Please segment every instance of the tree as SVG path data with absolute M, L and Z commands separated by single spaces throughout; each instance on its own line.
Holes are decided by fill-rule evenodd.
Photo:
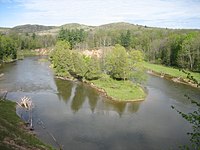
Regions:
M 195 32 L 192 32 L 187 35 L 186 36 L 184 39 L 182 44 L 181 45 L 181 51 L 179 51 L 179 62 L 181 67 L 185 67 L 191 70 L 193 70 L 193 67 L 195 62 L 196 48 L 194 46 L 194 42 L 197 35 Z
M 169 37 L 170 43 L 170 47 L 171 51 L 170 56 L 170 64 L 171 66 L 175 66 L 178 67 L 178 55 L 181 49 L 181 45 L 183 40 L 182 36 L 183 38 L 183 36 L 177 34 L 173 34 L 173 35 Z
M 106 59 L 106 70 L 109 75 L 113 78 L 115 79 L 122 80 L 122 79 L 125 80 L 129 78 L 129 74 L 130 74 L 129 70 L 129 66 L 128 57 L 127 53 L 124 47 L 118 44 L 113 48 L 112 52 L 107 54 Z
M 16 43 L 13 39 L 6 35 L 4 35 L 0 37 L 0 51 L 1 49 L 0 56 L 0 60 L 5 61 L 13 61 L 11 60 L 16 59 L 17 55 L 17 48 Z
M 70 30 L 61 28 L 60 32 L 59 30 L 58 40 L 64 40 L 69 42 L 70 44 L 70 49 L 71 49 L 75 48 L 76 44 L 83 42 L 85 39 L 85 35 L 86 35 L 83 29 L 78 30 L 80 29 L 73 30 L 75 29 Z
M 125 35 L 122 33 L 121 32 L 120 39 L 120 44 L 127 49 L 129 49 L 131 45 L 131 35 L 130 30 L 127 30 L 126 34 Z
M 51 58 L 52 63 L 56 73 L 58 74 L 56 75 L 63 76 L 68 76 L 68 77 L 70 76 L 69 71 L 70 70 L 71 70 L 73 65 L 72 62 L 72 58 L 71 53 L 69 49 L 70 48 L 70 44 L 68 42 L 64 41 L 58 41 L 56 44 L 55 49 L 51 54 L 50 58 Z
M 76 78 L 80 80 L 82 80 L 85 75 L 87 71 L 87 67 L 82 55 L 77 52 L 72 52 L 72 54 L 73 68 L 74 69 L 70 70 L 70 74 Z
M 93 57 L 91 58 L 85 57 L 84 59 L 87 65 L 87 70 L 85 76 L 86 79 L 89 80 L 94 80 L 100 78 L 101 74 L 101 71 L 99 62 L 98 58 Z
M 140 81 L 144 79 L 143 77 L 142 79 L 144 73 L 144 69 L 141 62 L 144 60 L 144 56 L 142 52 L 137 50 L 130 50 L 128 54 L 123 46 L 117 44 L 113 49 L 111 52 L 107 53 L 105 60 L 105 72 L 115 79 L 120 80 L 134 79 L 136 81 Z
M 129 59 L 130 63 L 129 61 L 130 65 L 129 63 L 130 70 L 131 76 L 130 74 L 131 80 L 132 78 L 135 82 L 140 83 L 141 83 L 146 80 L 146 74 L 143 72 L 145 72 L 145 68 L 144 68 L 142 63 L 144 60 L 144 55 L 141 51 L 137 50 L 131 50 L 129 53 Z

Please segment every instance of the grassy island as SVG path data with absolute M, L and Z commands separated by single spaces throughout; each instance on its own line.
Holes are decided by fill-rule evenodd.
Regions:
M 29 131 L 30 130 L 26 129 L 25 125 L 21 120 L 16 114 L 16 110 L 15 108 L 16 104 L 13 102 L 5 100 L 7 101 L 4 101 L 0 100 L 0 115 L 1 113 L 0 122 L 0 149 L 4 150 L 19 149 L 29 149 L 46 150 L 53 149 L 49 146 L 44 144 L 31 133 L 29 133 Z
M 139 86 L 130 81 L 126 80 L 127 81 L 120 81 L 114 80 L 110 78 L 109 80 L 101 80 L 103 79 L 93 80 L 92 82 L 97 89 L 101 89 L 103 91 L 99 91 L 106 95 L 106 97 L 110 98 L 110 99 L 122 102 L 123 101 L 139 101 L 144 100 L 144 99 L 146 95 L 143 89 Z

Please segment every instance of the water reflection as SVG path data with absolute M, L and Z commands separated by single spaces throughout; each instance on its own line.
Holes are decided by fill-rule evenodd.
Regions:
M 109 114 L 111 110 L 112 111 L 116 112 L 119 116 L 121 116 L 125 113 L 134 113 L 138 111 L 140 106 L 141 102 L 123 103 L 116 102 L 108 100 L 103 97 L 94 89 L 85 84 L 79 82 L 65 81 L 59 79 L 55 79 L 55 83 L 57 87 L 59 100 L 60 99 L 67 103 L 68 106 L 70 106 L 71 112 L 75 113 L 79 112 L 80 109 L 90 109 L 92 114 L 93 113 L 98 112 Z
M 192 88 L 184 85 L 177 84 L 167 80 L 151 76 L 148 81 L 147 86 L 149 93 L 145 101 L 141 102 L 127 103 L 118 103 L 107 100 L 93 89 L 85 84 L 55 79 L 53 73 L 49 67 L 49 63 L 39 63 L 38 61 L 39 57 L 30 57 L 25 59 L 22 61 L 18 61 L 12 64 L 8 64 L 4 67 L 0 68 L 0 73 L 3 72 L 4 76 L 0 80 L 0 89 L 5 89 L 9 91 L 7 97 L 10 99 L 17 100 L 26 95 L 31 97 L 36 107 L 35 108 L 33 114 L 34 120 L 36 121 L 40 118 L 46 126 L 45 130 L 40 127 L 36 124 L 35 125 L 39 137 L 49 144 L 55 144 L 46 132 L 48 129 L 57 138 L 60 143 L 64 145 L 64 149 L 76 150 L 79 149 L 90 149 L 95 150 L 106 149 L 110 150 L 119 149 L 155 150 L 166 149 L 177 149 L 178 145 L 183 145 L 188 143 L 189 141 L 187 134 L 192 129 L 188 123 L 176 112 L 171 109 L 171 104 L 183 112 L 190 112 L 194 110 L 194 106 L 190 104 L 183 94 L 186 93 L 196 100 L 199 100 L 200 94 L 199 89 Z
M 57 88 L 58 94 L 57 94 L 59 98 L 59 100 L 61 100 L 68 101 L 71 94 L 72 89 L 73 85 L 73 83 L 71 82 L 63 82 L 63 80 L 55 79 L 55 84 L 56 82 Z
M 81 84 L 77 86 L 75 95 L 72 101 L 71 106 L 71 110 L 73 110 L 73 112 L 78 112 L 81 107 L 82 109 L 82 106 L 86 99 L 86 91 L 83 85 Z

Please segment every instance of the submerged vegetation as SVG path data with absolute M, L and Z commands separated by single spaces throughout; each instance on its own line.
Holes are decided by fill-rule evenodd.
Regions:
M 49 146 L 44 144 L 31 133 L 28 132 L 28 129 L 26 129 L 25 125 L 21 120 L 16 114 L 16 107 L 15 109 L 16 103 L 10 101 L 4 100 L 6 101 L 0 100 L 0 115 L 1 113 L 0 122 L 0 149 L 4 150 L 19 149 L 31 149 L 46 150 L 53 149 Z

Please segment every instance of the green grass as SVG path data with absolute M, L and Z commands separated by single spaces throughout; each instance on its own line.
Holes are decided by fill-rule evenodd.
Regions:
M 143 89 L 139 86 L 135 84 L 130 81 L 120 81 L 114 80 L 110 78 L 109 79 L 105 79 L 93 80 L 92 83 L 94 83 L 95 86 L 99 88 L 104 89 L 108 96 L 113 98 L 114 99 L 118 101 L 135 101 L 144 99 L 146 95 Z
M 162 65 L 152 64 L 145 62 L 144 65 L 145 68 L 152 70 L 155 72 L 160 73 L 164 73 L 170 75 L 174 77 L 180 77 L 184 79 L 188 78 L 187 77 L 187 75 L 178 69 L 173 68 L 171 67 L 167 67 Z M 190 72 L 193 77 L 199 82 L 200 82 L 200 73 L 198 73 Z
M 15 108 L 16 104 L 13 102 L 5 100 L 7 101 L 4 101 L 0 100 L 0 149 L 4 150 L 21 149 L 35 149 L 46 150 L 53 149 L 49 146 L 44 144 L 32 134 L 27 132 L 29 131 L 26 129 L 25 128 L 24 124 L 21 120 L 16 114 L 16 110 Z

